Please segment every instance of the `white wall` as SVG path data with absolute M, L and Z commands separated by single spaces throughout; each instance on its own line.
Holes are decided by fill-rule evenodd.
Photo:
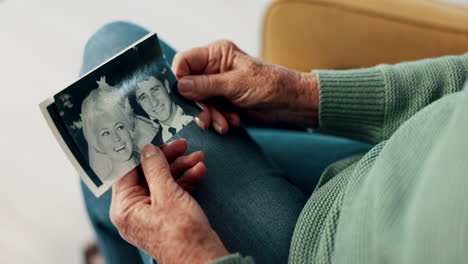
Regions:
M 165 40 L 179 50 L 207 43 L 218 38 L 232 39 L 242 48 L 253 55 L 257 55 L 261 17 L 268 0 L 171 0 L 161 1 L 135 0 L 131 1 L 89 0 L 66 1 L 62 0 L 0 0 L 0 117 L 0 187 L 0 263 L 82 263 L 82 249 L 87 242 L 92 240 L 92 234 L 85 215 L 78 183 L 78 177 L 51 134 L 39 111 L 38 103 L 66 86 L 76 78 L 80 66 L 82 49 L 88 37 L 101 25 L 114 20 L 126 20 L 135 22 L 157 32 Z

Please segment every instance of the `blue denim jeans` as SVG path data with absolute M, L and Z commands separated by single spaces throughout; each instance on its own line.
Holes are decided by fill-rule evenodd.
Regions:
M 332 163 L 353 154 L 368 151 L 372 146 L 346 139 L 323 135 L 294 131 L 267 129 L 248 129 L 242 128 L 230 131 L 227 135 L 221 136 L 211 131 L 202 131 L 193 122 L 176 136 L 187 139 L 189 147 L 188 152 L 204 150 L 207 169 L 206 177 L 193 194 L 207 215 L 210 223 L 230 252 L 237 252 L 254 257 L 258 263 L 283 263 L 287 262 L 291 238 L 299 214 L 318 181 L 323 170 Z M 110 190 L 98 199 L 82 184 L 85 203 L 89 217 L 96 234 L 98 247 L 107 263 L 152 263 L 153 261 L 148 255 L 127 243 L 121 238 L 109 218 L 109 210 L 111 195 Z M 80 76 L 119 52 L 148 33 L 145 29 L 127 22 L 113 22 L 99 29 L 88 41 L 84 52 L 83 63 Z M 162 41 L 162 48 L 170 64 L 176 52 Z

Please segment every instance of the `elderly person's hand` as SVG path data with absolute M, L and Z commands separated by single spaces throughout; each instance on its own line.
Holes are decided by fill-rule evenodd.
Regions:
M 239 113 L 245 114 L 250 118 L 257 121 L 266 122 L 284 121 L 307 127 L 315 127 L 317 123 L 319 94 L 317 81 L 314 73 L 306 73 L 294 71 L 278 66 L 262 62 L 246 54 L 230 41 L 221 40 L 206 46 L 195 48 L 176 54 L 172 66 L 175 75 L 179 78 L 178 89 L 181 95 L 189 99 L 203 102 L 204 110 L 195 120 L 199 127 L 206 129 L 212 125 L 221 134 L 225 134 L 230 126 L 238 126 L 240 122 Z M 225 100 L 233 107 L 226 107 Z
M 152 145 L 146 145 L 142 151 L 141 160 L 143 175 L 136 170 L 132 171 L 113 186 L 113 193 L 110 211 L 111 220 L 117 228 L 122 237 L 130 243 L 141 249 L 161 263 L 205 263 L 229 254 L 216 234 L 212 229 L 204 213 L 198 204 L 186 190 L 201 180 L 206 171 L 203 161 L 203 155 L 200 151 L 185 156 L 181 155 L 186 151 L 187 145 L 184 140 L 177 140 L 169 144 L 163 145 L 160 149 Z

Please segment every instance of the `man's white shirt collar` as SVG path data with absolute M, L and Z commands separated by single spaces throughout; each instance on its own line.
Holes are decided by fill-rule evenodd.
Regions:
M 171 132 L 169 132 L 169 128 L 172 127 L 176 129 L 176 133 L 177 133 L 185 126 L 194 119 L 192 116 L 186 115 L 185 114 L 183 110 L 180 106 L 176 106 L 176 112 L 171 124 L 170 125 L 166 125 L 161 122 L 160 123 L 162 129 L 162 136 L 163 142 L 165 142 L 171 138 L 173 136 Z

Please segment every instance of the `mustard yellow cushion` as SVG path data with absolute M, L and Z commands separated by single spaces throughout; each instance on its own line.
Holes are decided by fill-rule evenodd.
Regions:
M 429 0 L 275 0 L 269 6 L 264 17 L 263 30 L 261 44 L 261 57 L 266 61 L 299 70 L 306 71 L 313 69 L 336 69 L 365 67 L 381 63 L 391 63 L 452 54 L 460 54 L 468 51 L 468 9 L 460 6 Z

